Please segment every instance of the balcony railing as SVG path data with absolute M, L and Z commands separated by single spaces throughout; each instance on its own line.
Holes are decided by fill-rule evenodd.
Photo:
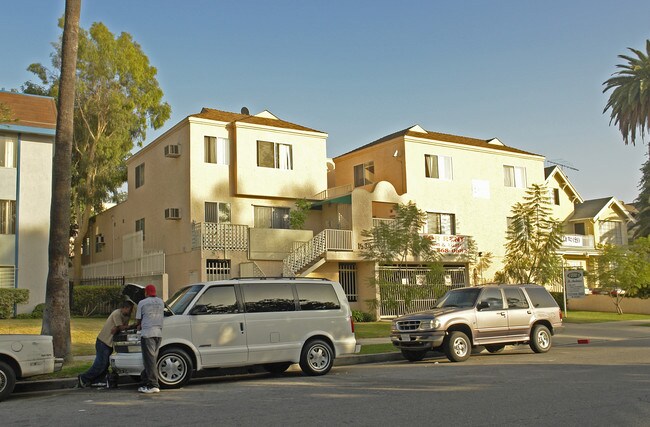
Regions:
M 160 251 L 145 254 L 138 258 L 127 260 L 122 259 L 89 264 L 82 267 L 82 278 L 108 277 L 123 276 L 132 277 L 136 276 L 153 275 L 165 273 L 165 253 Z
M 194 223 L 192 233 L 192 249 L 209 250 L 217 251 L 221 250 L 240 251 L 247 251 L 249 242 L 248 235 L 248 226 L 244 225 L 213 223 Z
M 353 188 L 351 184 L 346 184 L 346 185 L 335 187 L 329 188 L 316 194 L 312 198 L 316 200 L 326 200 L 334 198 L 348 194 L 352 192 Z
M 594 239 L 594 235 L 592 235 L 564 234 L 561 248 L 565 250 L 569 250 L 573 249 L 577 250 L 582 249 L 595 249 Z
M 313 262 L 323 255 L 327 251 L 352 251 L 352 232 L 349 230 L 343 230 L 325 229 L 309 241 L 302 244 L 295 248 L 283 261 L 283 274 L 286 276 L 293 276 L 299 271 Z

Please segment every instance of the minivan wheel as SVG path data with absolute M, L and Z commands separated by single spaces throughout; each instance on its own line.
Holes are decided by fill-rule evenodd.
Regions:
M 6 363 L 0 360 L 0 401 L 1 401 L 8 397 L 12 392 L 14 388 L 16 379 L 14 370 Z
M 485 345 L 485 349 L 490 353 L 498 353 L 502 351 L 505 347 L 505 345 Z
M 192 374 L 193 368 L 191 360 L 185 351 L 177 348 L 169 348 L 162 351 L 158 359 L 157 366 L 158 379 L 162 388 L 180 388 L 190 380 Z
M 448 336 L 443 344 L 445 353 L 448 359 L 453 362 L 461 362 L 467 360 L 471 354 L 471 344 L 467 335 L 460 331 L 453 331 Z
M 421 361 L 425 356 L 427 352 L 427 350 L 408 350 L 402 349 L 401 352 L 403 357 L 407 360 L 411 362 Z
M 530 344 L 531 349 L 536 353 L 544 353 L 550 350 L 552 343 L 552 338 L 551 334 L 549 330 L 546 326 L 542 325 L 535 325 L 531 333 Z
M 293 363 L 289 362 L 282 362 L 278 363 L 275 363 L 265 364 L 261 367 L 265 370 L 270 373 L 275 374 L 281 374 L 285 372 L 291 365 Z
M 329 372 L 333 365 L 334 355 L 332 348 L 329 344 L 322 340 L 318 339 L 314 339 L 305 344 L 302 350 L 300 360 L 300 366 L 303 372 L 308 375 L 313 376 L 323 375 Z

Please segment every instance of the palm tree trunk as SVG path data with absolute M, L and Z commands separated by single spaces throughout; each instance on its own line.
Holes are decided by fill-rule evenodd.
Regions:
M 41 334 L 53 336 L 54 350 L 55 357 L 63 357 L 66 362 L 72 360 L 70 329 L 69 286 L 68 264 L 69 260 L 71 176 L 71 153 L 73 138 L 73 124 L 76 70 L 81 0 L 66 0 L 65 17 L 62 44 L 61 70 L 59 88 L 58 111 L 54 151 L 52 196 L 50 220 L 49 261 L 46 294 L 46 301 Z

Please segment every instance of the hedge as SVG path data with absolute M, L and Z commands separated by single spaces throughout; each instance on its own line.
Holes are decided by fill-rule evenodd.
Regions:
M 0 319 L 6 319 L 12 317 L 14 313 L 14 305 L 19 304 L 24 304 L 28 302 L 29 298 L 29 290 L 25 289 L 5 288 L 0 288 Z
M 113 309 L 117 308 L 124 299 L 122 295 L 122 286 L 117 285 L 105 286 L 82 285 L 73 287 L 72 304 L 71 311 L 75 314 L 83 316 L 90 316 L 94 314 L 103 314 L 110 313 Z

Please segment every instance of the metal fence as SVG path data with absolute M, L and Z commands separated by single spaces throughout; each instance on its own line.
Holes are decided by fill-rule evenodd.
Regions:
M 78 286 L 124 286 L 126 282 L 126 278 L 123 276 L 113 276 L 111 277 L 102 277 L 83 279 L 80 282 Z M 107 315 L 109 314 L 118 307 L 115 303 L 109 301 L 98 304 L 94 310 L 92 315 Z M 74 286 L 73 282 L 69 282 L 69 301 L 71 310 L 74 306 Z

